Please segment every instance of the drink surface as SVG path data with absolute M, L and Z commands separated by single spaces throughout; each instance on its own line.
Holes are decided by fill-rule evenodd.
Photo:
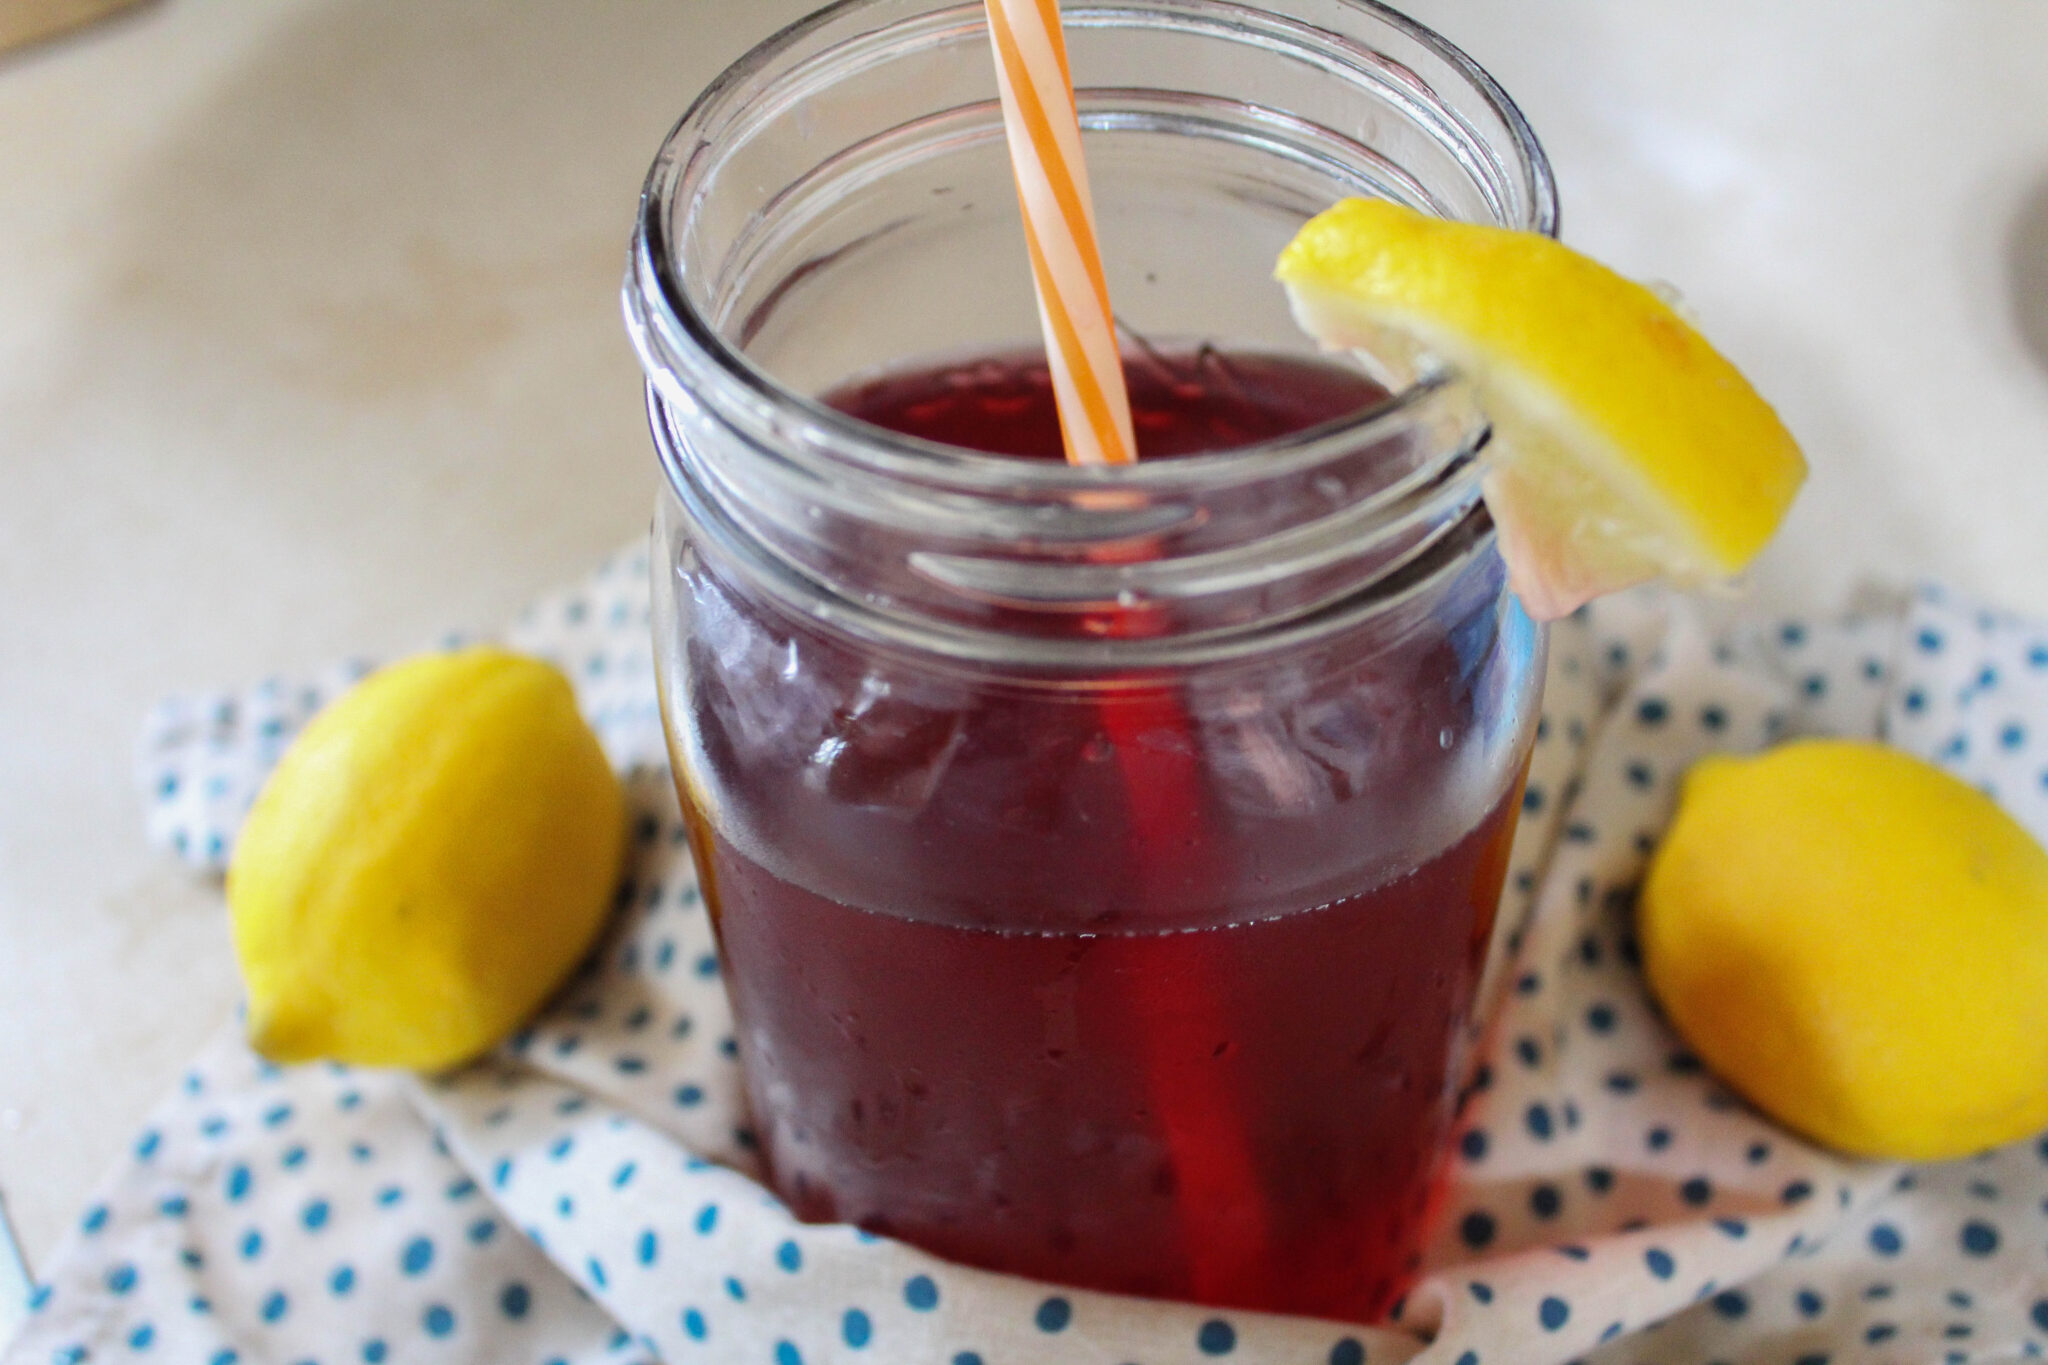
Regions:
M 972 1264 L 1103 1289 L 1366 1320 L 1383 1314 L 1416 1268 L 1462 1068 L 1460 1051 L 1505 866 L 1518 794 L 1512 774 L 1480 792 L 1461 787 L 1445 751 L 1485 703 L 1452 622 L 1322 656 L 1284 676 L 1043 695 L 935 684 L 811 627 L 701 586 L 692 605 L 687 730 L 716 802 L 683 795 L 733 998 L 750 1100 L 773 1181 L 801 1218 L 851 1221 Z M 1156 459 L 1239 445 L 1340 418 L 1385 396 L 1360 374 L 1324 362 L 1201 351 L 1134 357 L 1129 376 L 1141 456 Z M 1059 423 L 1043 363 L 1018 356 L 884 374 L 825 396 L 844 412 L 903 433 L 1018 457 L 1060 459 Z
M 1206 346 L 1191 350 L 1146 348 L 1127 356 L 1126 376 L 1140 458 L 1153 460 L 1221 450 L 1283 436 L 1355 413 L 1387 398 L 1387 391 L 1357 370 L 1328 362 L 1263 353 L 1233 353 Z M 1026 353 L 925 368 L 897 370 L 832 391 L 824 400 L 844 412 L 899 433 L 994 454 L 1056 460 L 1064 458 L 1059 419 L 1044 358 Z

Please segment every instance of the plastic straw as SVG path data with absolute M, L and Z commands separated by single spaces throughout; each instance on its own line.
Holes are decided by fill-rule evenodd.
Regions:
M 1129 405 L 1096 234 L 1094 215 L 1057 0 L 986 0 L 1011 161 L 1021 204 L 1039 311 L 1067 456 L 1075 464 L 1127 463 L 1137 458 Z
M 1066 456 L 1077 465 L 1131 463 L 1137 456 L 1129 403 L 1100 252 L 1057 0 L 986 0 L 1008 140 Z M 1222 1026 L 1212 1015 L 1216 1002 L 1196 968 L 1134 983 L 1153 1096 L 1175 1172 L 1181 1240 L 1194 1298 L 1223 1303 L 1257 1292 L 1270 1238 L 1262 1183 L 1240 1119 L 1213 1081 L 1190 1072 L 1189 1058 L 1205 1056 Z M 1173 692 L 1161 689 L 1105 704 L 1103 720 L 1125 782 L 1140 874 L 1147 885 L 1172 885 L 1200 840 L 1200 774 L 1191 753 L 1160 751 L 1144 742 L 1149 732 L 1189 730 L 1185 707 Z M 1109 633 L 1131 638 L 1154 634 L 1165 626 L 1156 611 L 1136 606 L 1115 612 Z M 1162 989 L 1188 993 L 1177 999 L 1162 998 Z

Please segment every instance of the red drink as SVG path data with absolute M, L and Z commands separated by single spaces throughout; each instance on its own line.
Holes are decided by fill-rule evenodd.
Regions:
M 1192 352 L 1146 349 L 1127 356 L 1126 376 L 1140 458 L 1155 460 L 1250 445 L 1345 417 L 1385 401 L 1388 392 L 1354 367 L 1276 354 L 1230 353 L 1204 346 Z M 825 401 L 850 415 L 903 434 L 990 453 L 1056 461 L 1064 459 L 1059 418 L 1043 354 L 1021 353 L 947 366 L 894 370 L 825 395 Z
M 1462 1065 L 1459 1053 L 1506 863 L 1521 760 L 1474 769 L 1452 740 L 1492 725 L 1496 609 L 1426 618 L 1394 637 L 1339 635 L 1288 661 L 1227 665 L 1165 683 L 1137 674 L 1066 691 L 970 686 L 753 601 L 706 575 L 691 580 L 685 705 L 692 841 L 721 941 L 756 1123 L 775 1185 L 804 1219 L 851 1221 L 973 1264 L 1104 1289 L 1359 1319 L 1381 1316 L 1414 1271 Z M 1141 455 L 1154 460 L 1269 438 L 1346 415 L 1385 396 L 1355 372 L 1319 362 L 1206 353 L 1136 360 L 1129 375 Z M 1042 361 L 1004 359 L 889 375 L 827 396 L 841 410 L 895 431 L 1004 454 L 1058 460 L 1059 425 Z M 1113 610 L 1069 623 L 1073 633 L 1144 634 L 1135 612 Z

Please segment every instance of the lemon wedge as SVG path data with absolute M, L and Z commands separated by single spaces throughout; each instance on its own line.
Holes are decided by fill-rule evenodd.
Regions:
M 1276 272 L 1301 326 L 1327 348 L 1361 351 L 1387 377 L 1402 379 L 1445 366 L 1468 378 L 1493 428 L 1483 486 L 1513 587 L 1532 616 L 1554 620 L 1594 597 L 1657 576 L 1693 585 L 1725 579 L 1745 568 L 1779 526 L 1806 474 L 1805 460 L 1781 421 L 1738 371 L 1658 295 L 1545 236 L 1430 217 L 1388 201 L 1356 199 L 1341 202 L 1308 222 L 1281 255 Z

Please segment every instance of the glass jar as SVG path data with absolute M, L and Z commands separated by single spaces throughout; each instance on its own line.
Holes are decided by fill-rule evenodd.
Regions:
M 902 436 L 846 417 L 816 395 L 907 359 L 992 355 L 1034 344 L 1038 327 L 980 2 L 856 0 L 821 11 L 757 47 L 709 87 L 663 145 L 643 197 L 624 297 L 664 477 L 654 539 L 654 636 L 670 748 L 732 1000 L 755 1124 L 774 1186 L 801 1218 L 851 1221 L 967 1263 L 1110 1290 L 1369 1320 L 1385 1312 L 1413 1272 L 1432 1208 L 1533 729 L 1544 639 L 1507 592 L 1475 465 L 1487 432 L 1456 377 L 1427 375 L 1368 411 L 1241 449 L 1109 470 L 1000 458 Z M 1510 102 L 1468 58 L 1403 16 L 1356 0 L 1117 0 L 1068 8 L 1069 40 L 1111 293 L 1130 336 L 1308 354 L 1270 269 L 1301 221 L 1345 194 L 1383 195 L 1438 213 L 1551 232 L 1556 210 L 1543 154 Z

